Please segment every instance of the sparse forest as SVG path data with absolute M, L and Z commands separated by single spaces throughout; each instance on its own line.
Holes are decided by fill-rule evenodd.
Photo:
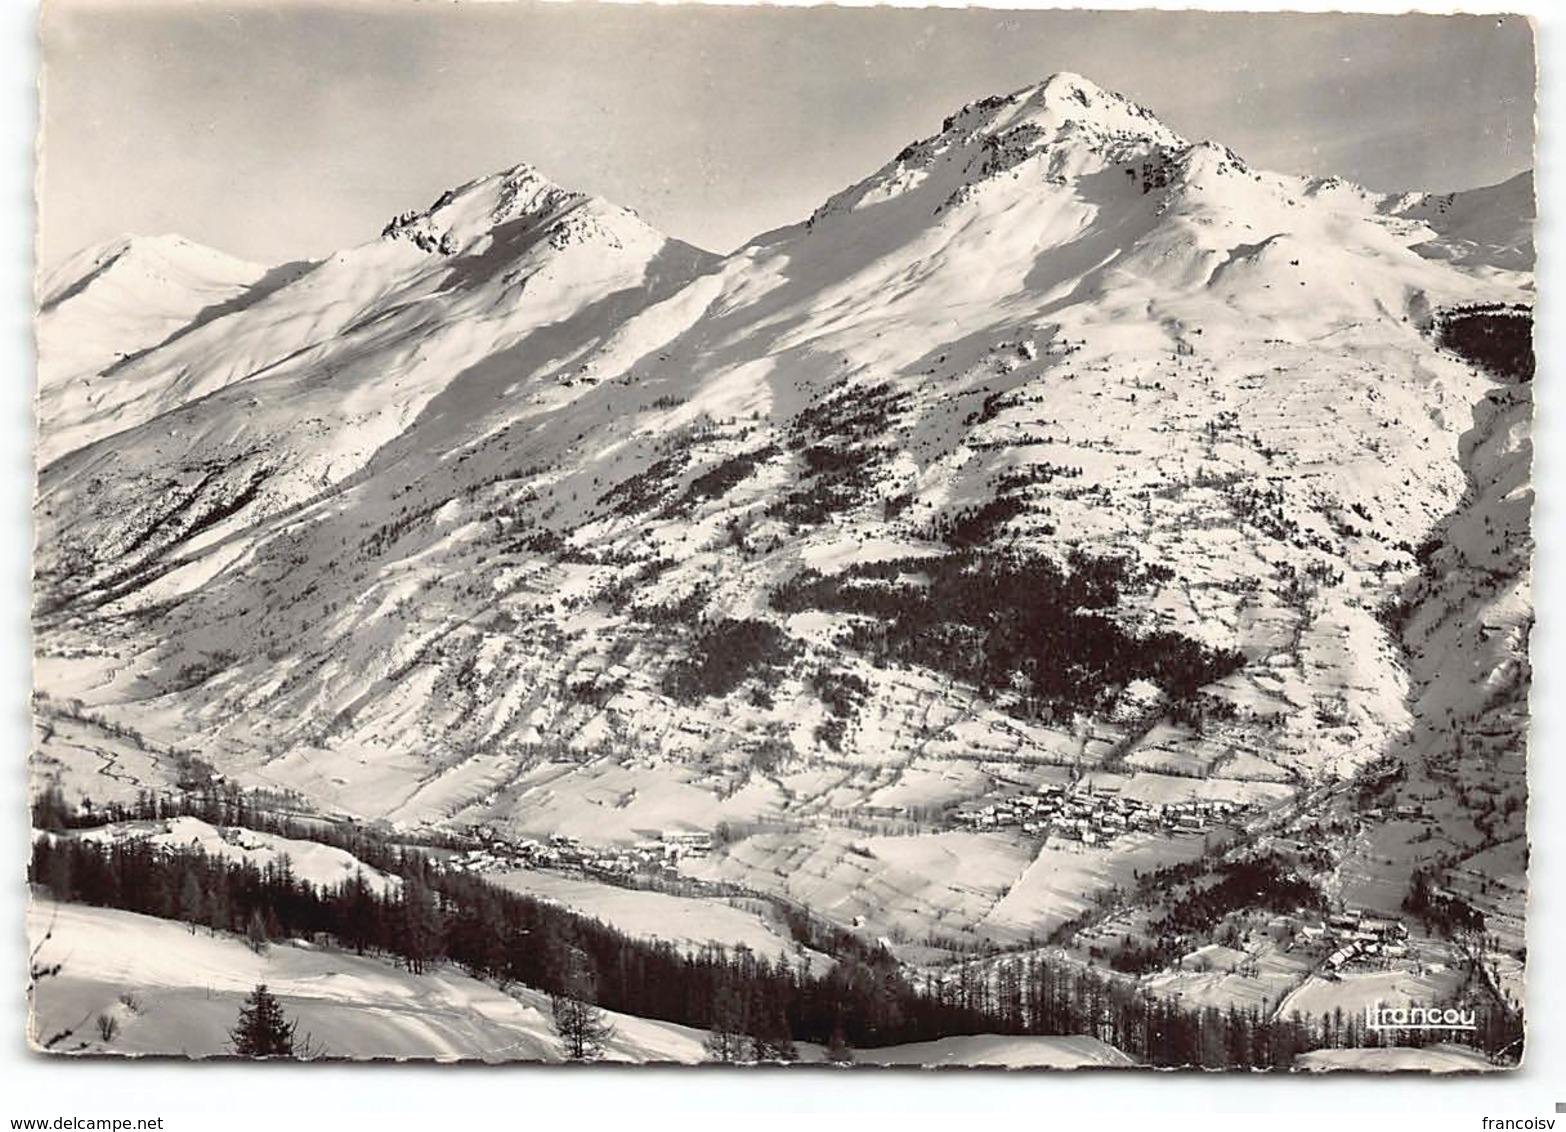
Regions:
M 1044 558 L 971 550 L 934 558 L 904 559 L 856 566 L 829 578 L 807 569 L 777 588 L 771 603 L 782 613 L 819 609 L 861 614 L 867 620 L 851 628 L 846 643 L 877 663 L 896 662 L 919 664 L 972 683 L 987 697 L 1009 692 L 1008 707 L 1024 715 L 1092 708 L 1105 692 L 1137 679 L 1153 680 L 1178 700 L 1240 668 L 1245 658 L 1236 651 L 1214 649 L 1170 631 L 1134 634 L 1111 616 L 1122 595 L 1144 584 L 1132 565 L 1121 559 L 1074 554 L 1064 569 Z
M 119 908 L 242 935 L 257 922 L 270 942 L 306 937 L 398 961 L 416 974 L 448 961 L 481 978 L 536 987 L 556 1002 L 556 1029 L 566 1055 L 590 1060 L 613 1037 L 606 1010 L 709 1029 L 709 1056 L 720 1060 L 791 1061 L 798 1042 L 818 1043 L 847 1058 L 849 1050 L 978 1033 L 1092 1035 L 1153 1066 L 1288 1067 L 1297 1053 L 1324 1045 L 1362 1043 L 1365 1035 L 1312 1018 L 1274 1019 L 1257 1010 L 1191 1010 L 1127 981 L 1035 952 L 990 963 L 961 963 L 945 977 L 912 978 L 888 952 L 856 935 L 795 913 L 787 918 L 799 944 L 835 957 L 830 970 L 713 945 L 692 951 L 632 936 L 559 906 L 501 889 L 476 876 L 442 870 L 425 853 L 359 836 L 367 857 L 403 879 L 398 891 L 377 892 L 361 874 L 325 890 L 297 878 L 284 858 L 263 868 L 213 858 L 198 850 L 157 849 L 136 840 L 109 843 L 46 833 L 35 838 L 28 878 L 62 900 Z M 1213 908 L 1269 902 L 1264 875 L 1237 867 L 1191 905 L 1207 917 Z M 1473 1038 L 1480 1048 L 1495 1050 L 1519 1039 L 1520 1018 L 1495 1010 Z M 1310 900 L 1311 893 L 1280 890 L 1279 900 Z

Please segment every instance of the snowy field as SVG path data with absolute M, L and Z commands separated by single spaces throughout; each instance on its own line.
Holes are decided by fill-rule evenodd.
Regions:
M 1128 1055 L 1094 1038 L 1083 1036 L 1015 1036 L 978 1035 L 939 1039 L 935 1041 L 855 1051 L 855 1063 L 891 1066 L 1087 1069 L 1125 1068 L 1137 1064 Z
M 1463 1046 L 1438 1045 L 1420 1048 L 1354 1049 L 1312 1051 L 1300 1055 L 1294 1063 L 1297 1069 L 1315 1072 L 1351 1071 L 1372 1073 L 1393 1072 L 1450 1073 L 1473 1073 L 1497 1070 L 1482 1053 Z
M 723 855 L 691 862 L 684 868 L 699 879 L 735 881 L 760 888 L 773 888 L 835 922 L 857 928 L 892 945 L 923 943 L 926 938 L 965 938 L 1027 869 L 1035 848 L 1032 842 L 1011 835 L 952 832 L 903 837 L 855 837 L 850 830 L 804 831 L 796 835 L 760 834 L 731 845 Z
M 832 958 L 788 940 L 785 926 L 760 912 L 741 907 L 720 898 L 696 898 L 620 887 L 582 878 L 567 877 L 541 870 L 523 870 L 487 875 L 484 879 L 514 892 L 540 897 L 597 919 L 629 935 L 671 942 L 685 949 L 697 949 L 711 942 L 731 950 L 743 947 L 772 961 L 786 958 L 792 965 L 807 961 L 813 974 L 822 975 L 835 963 Z
M 190 930 L 186 925 L 116 910 L 35 901 L 27 914 L 28 935 L 40 963 L 61 963 L 60 975 L 40 981 L 32 1006 L 30 1039 L 36 1047 L 66 1029 L 73 1035 L 51 1047 L 61 1052 L 212 1057 L 228 1054 L 228 1033 L 237 1020 L 240 1005 L 257 982 L 266 984 L 314 1047 L 330 1057 L 464 1061 L 561 1060 L 551 1027 L 548 997 L 522 987 L 506 992 L 447 966 L 416 976 L 388 961 L 295 942 L 274 944 L 259 956 L 237 937 Z M 702 1061 L 704 1033 L 687 1027 L 612 1014 L 617 1033 L 606 1056 L 613 1061 Z M 114 1038 L 102 1040 L 96 1019 L 105 1014 L 118 1024 Z
M 1346 973 L 1334 979 L 1313 976 L 1280 1004 L 1279 1014 L 1285 1017 L 1297 1010 L 1303 1014 L 1326 1016 L 1341 1008 L 1345 1015 L 1363 1016 L 1367 1008 L 1381 1004 L 1391 1007 L 1427 1006 L 1443 1002 L 1462 985 L 1461 971 L 1449 970 L 1420 974 L 1410 971 L 1356 972 Z

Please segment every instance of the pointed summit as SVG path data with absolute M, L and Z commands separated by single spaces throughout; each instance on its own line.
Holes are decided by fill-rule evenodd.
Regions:
M 461 253 L 499 227 L 518 220 L 541 219 L 552 214 L 557 215 L 590 198 L 562 188 L 524 162 L 505 170 L 475 179 L 443 194 L 425 210 L 412 210 L 396 217 L 382 230 L 382 238 L 410 240 L 424 250 L 449 255 Z
M 1163 166 L 1170 157 L 1190 150 L 1191 144 L 1147 109 L 1076 74 L 1062 71 L 1035 85 L 978 100 L 945 119 L 939 134 L 909 145 L 877 173 L 831 198 L 810 218 L 812 227 L 832 217 L 899 200 L 935 216 L 968 199 L 980 186 L 1006 175 L 1025 176 L 1031 184 L 1061 186 L 1112 166 Z
M 407 240 L 425 252 L 448 256 L 486 255 L 499 248 L 516 255 L 542 241 L 558 252 L 572 245 L 589 244 L 607 251 L 660 246 L 670 239 L 644 222 L 634 211 L 587 193 L 563 188 L 528 163 L 520 163 L 498 172 L 479 177 L 446 192 L 424 210 L 411 210 L 393 218 L 381 231 L 382 240 Z
M 1078 98 L 1086 106 L 1093 95 L 1106 96 L 1107 92 L 1078 73 L 1067 71 L 1061 71 L 1053 74 L 1037 87 L 1042 91 Z
M 1120 94 L 1107 91 L 1074 72 L 1059 72 L 1039 83 L 1005 95 L 983 99 L 968 106 L 943 124 L 943 132 L 996 135 L 1027 127 L 1042 134 L 1058 135 L 1067 132 L 1084 131 L 1107 138 L 1145 141 L 1177 149 L 1189 143 L 1162 122 L 1151 111 Z

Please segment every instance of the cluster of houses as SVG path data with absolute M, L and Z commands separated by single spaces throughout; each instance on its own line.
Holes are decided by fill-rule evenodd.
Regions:
M 1400 805 L 1389 811 L 1379 808 L 1374 808 L 1364 811 L 1364 816 L 1368 819 L 1377 821 L 1387 819 L 1389 812 L 1392 819 L 1402 820 L 1421 821 L 1427 819 L 1423 806 L 1415 804 Z M 1434 821 L 1433 817 L 1428 819 Z
M 1056 836 L 1090 845 L 1102 845 L 1133 831 L 1161 832 L 1167 835 L 1206 833 L 1213 825 L 1231 820 L 1244 808 L 1239 803 L 1222 800 L 1194 800 L 1164 803 L 1150 802 L 1123 796 L 1118 786 L 1101 784 L 1091 786 L 1046 784 L 1035 793 L 1016 795 L 957 811 L 953 820 L 961 827 L 979 831 L 1018 826 L 1026 834 L 1042 837 Z
M 712 835 L 706 832 L 677 830 L 661 832 L 657 838 L 638 842 L 631 846 L 602 847 L 585 845 L 578 838 L 557 834 L 544 841 L 525 839 L 515 842 L 494 841 L 454 856 L 447 866 L 459 872 L 484 873 L 510 871 L 523 868 L 577 869 L 587 873 L 609 876 L 625 876 L 641 873 L 673 873 L 682 858 L 707 856 L 713 849 Z
M 1355 964 L 1377 963 L 1406 957 L 1408 929 L 1398 917 L 1370 914 L 1362 910 L 1348 909 L 1319 923 L 1307 923 L 1300 930 L 1300 937 L 1307 942 L 1316 944 L 1329 951 L 1323 963 L 1327 971 L 1334 972 Z

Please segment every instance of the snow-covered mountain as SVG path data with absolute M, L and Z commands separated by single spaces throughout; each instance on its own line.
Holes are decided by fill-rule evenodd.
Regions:
M 1530 302 L 1531 179 L 1450 198 L 1386 194 L 1256 170 L 1221 144 L 1184 140 L 1147 110 L 1071 74 L 971 105 L 810 216 L 720 259 L 660 235 L 626 210 L 556 187 L 526 165 L 469 183 L 324 262 L 261 271 L 186 246 L 74 260 L 44 287 L 37 575 L 38 685 L 55 707 L 81 700 L 41 741 L 39 767 L 96 798 L 172 780 L 175 749 L 196 752 L 245 785 L 292 789 L 322 809 L 399 822 L 627 842 L 669 825 L 758 831 L 690 871 L 803 899 L 825 914 L 916 937 L 935 920 L 1001 940 L 1024 939 L 1074 914 L 1083 894 L 1158 856 L 1131 840 L 1072 858 L 935 830 L 854 849 L 878 821 L 918 822 L 1014 784 L 1099 773 L 1130 797 L 1269 805 L 1373 762 L 1412 732 L 1410 661 L 1384 616 L 1433 561 L 1427 541 L 1476 496 L 1469 438 L 1500 382 L 1436 342 L 1438 313 L 1462 304 Z M 1506 494 L 1515 545 L 1527 547 L 1526 411 L 1495 440 L 1525 472 Z M 1526 654 L 1526 596 L 1504 612 L 1512 648 L 1463 653 L 1472 681 Z M 1526 552 L 1508 565 L 1526 595 Z
M 135 241 L 106 267 L 67 262 L 47 284 L 40 333 L 44 414 L 40 434 L 40 464 L 246 381 L 245 395 L 230 391 L 238 405 L 258 407 L 263 388 L 285 399 L 304 385 L 319 385 L 320 373 L 374 355 L 373 368 L 396 367 L 398 395 L 384 390 L 356 408 L 367 416 L 412 413 L 439 388 L 440 379 L 424 380 L 419 361 L 434 354 L 450 378 L 470 362 L 505 349 L 521 328 L 530 328 L 656 275 L 683 277 L 706 256 L 654 232 L 628 212 L 560 190 L 523 165 L 448 193 L 429 210 L 399 216 L 378 239 L 315 263 L 289 264 L 264 272 L 181 242 L 166 256 L 161 242 Z M 90 344 L 117 328 L 104 320 L 104 304 L 140 332 L 130 351 L 116 341 L 114 364 L 92 371 L 74 354 L 50 350 L 54 341 Z M 358 369 L 332 383 L 337 393 L 361 376 Z M 266 440 L 286 414 L 255 434 Z M 464 324 L 457 341 L 444 326 L 459 321 Z
M 265 269 L 173 236 L 151 237 L 128 236 L 80 251 L 39 280 L 40 325 L 59 338 L 60 356 L 44 350 L 44 386 L 53 385 L 89 370 L 92 363 L 123 356 L 126 347 L 144 349 L 156 344 L 162 336 L 185 325 L 206 307 L 235 299 L 265 273 Z M 124 320 L 93 333 L 96 322 L 105 318 Z M 73 360 L 62 355 L 69 348 L 79 353 Z
M 40 456 L 67 450 L 99 435 L 93 424 L 125 396 L 111 375 L 130 359 L 159 345 L 198 321 L 239 304 L 268 272 L 264 269 L 175 237 L 129 237 L 81 251 L 40 280 L 37 328 Z
M 1532 171 L 1519 174 L 1500 184 L 1464 192 L 1440 194 L 1421 194 L 1394 210 L 1396 215 L 1423 223 L 1433 234 L 1431 238 L 1413 246 L 1420 254 L 1469 267 L 1487 267 L 1530 272 L 1533 267 L 1532 227 L 1536 213 Z

